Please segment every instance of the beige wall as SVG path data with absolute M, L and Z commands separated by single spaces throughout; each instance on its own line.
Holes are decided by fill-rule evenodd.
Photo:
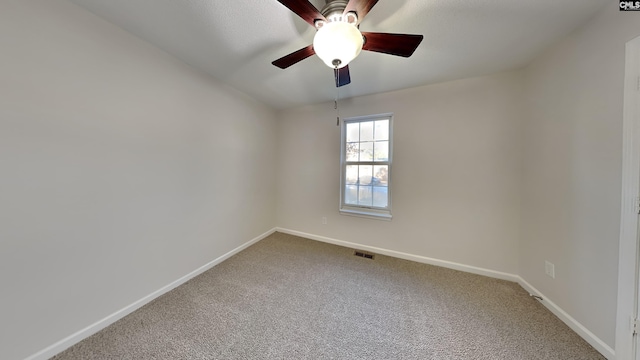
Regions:
M 62 0 L 4 0 L 0 5 L 0 359 L 21 359 L 51 345 L 138 300 L 259 235 L 275 227 L 275 117 L 272 110 L 194 70 L 148 44 Z
M 640 19 L 637 13 L 622 13 L 613 5 L 607 7 L 585 26 L 558 43 L 536 59 L 524 72 L 527 121 L 523 129 L 524 172 L 522 233 L 520 247 L 520 275 L 597 336 L 613 348 L 615 341 L 615 330 L 621 183 L 623 86 L 625 43 L 640 34 Z M 556 280 L 544 275 L 544 260 L 555 263 Z
M 520 135 L 522 111 L 521 104 L 521 78 L 519 73 L 505 73 L 345 100 L 340 103 L 341 116 L 345 117 L 394 112 L 393 217 L 392 222 L 340 215 L 338 211 L 340 129 L 337 125 L 333 102 L 280 112 L 278 159 L 278 226 L 289 229 L 391 250 L 515 274 L 517 270 L 517 239 L 519 235 L 519 222 L 521 171 Z M 328 225 L 320 223 L 323 216 L 327 217 Z

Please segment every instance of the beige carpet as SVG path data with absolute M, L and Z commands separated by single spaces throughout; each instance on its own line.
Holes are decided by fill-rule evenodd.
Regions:
M 205 273 L 159 298 L 109 327 L 58 355 L 54 359 L 548 359 L 605 359 L 601 355 L 515 283 L 378 255 L 372 260 L 352 256 L 354 250 L 279 233 L 275 233 Z

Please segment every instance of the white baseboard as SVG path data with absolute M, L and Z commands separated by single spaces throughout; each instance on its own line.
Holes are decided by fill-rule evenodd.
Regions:
M 195 270 L 188 274 L 152 293 L 139 300 L 83 329 L 26 358 L 25 360 L 43 360 L 48 359 L 86 338 L 94 334 L 126 316 L 160 296 L 187 282 L 189 280 L 201 274 L 241 251 L 274 233 L 277 230 L 274 228 L 249 241 Z
M 411 254 L 350 242 L 330 238 L 306 233 L 298 231 L 282 228 L 276 228 L 276 231 L 336 245 L 370 251 L 379 254 L 427 264 L 461 271 L 514 282 L 518 282 L 519 276 L 507 273 L 468 265 Z
M 517 283 L 530 293 L 542 297 L 544 300 L 540 302 L 555 315 L 586 341 L 609 360 L 615 360 L 615 351 L 600 339 L 558 306 L 549 300 L 540 292 L 519 276 L 511 274 L 477 267 L 411 254 L 344 241 L 283 228 L 276 228 L 276 231 L 306 238 L 336 245 L 370 251 L 375 253 L 417 262 L 448 268 L 461 271 L 515 282 Z
M 567 313 L 561 308 L 546 297 L 539 291 L 525 280 L 518 276 L 518 283 L 531 294 L 539 296 L 544 299 L 540 302 L 555 315 L 580 336 L 604 356 L 610 360 L 616 359 L 614 350 L 603 341 Z

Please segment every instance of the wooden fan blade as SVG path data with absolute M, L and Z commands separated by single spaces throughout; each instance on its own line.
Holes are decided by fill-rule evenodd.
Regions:
M 348 65 L 347 65 L 342 68 L 338 69 L 334 69 L 334 74 L 336 83 L 336 87 L 339 87 L 350 84 L 351 81 L 349 69 Z
M 312 44 L 306 47 L 296 51 L 281 58 L 272 62 L 272 64 L 282 69 L 285 69 L 315 54 Z
M 378 1 L 379 0 L 350 0 L 347 5 L 344 11 L 344 14 L 351 12 L 356 12 L 358 19 L 358 25 Z
M 315 27 L 315 20 L 321 20 L 326 21 L 326 18 L 322 15 L 318 9 L 307 0 L 276 0 L 279 2 L 304 20 L 311 25 Z
M 412 55 L 423 39 L 423 35 L 400 34 L 388 33 L 383 33 L 361 32 L 365 39 L 363 50 L 365 50 L 405 57 L 409 57 Z

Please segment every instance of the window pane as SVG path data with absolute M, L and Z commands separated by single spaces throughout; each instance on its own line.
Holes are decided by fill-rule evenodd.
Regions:
M 363 142 L 361 143 L 360 144 L 360 157 L 359 161 L 373 161 L 374 146 L 374 142 Z
M 360 214 L 384 217 L 390 217 L 391 208 L 390 191 L 391 152 L 392 147 L 391 128 L 393 120 L 385 115 L 372 115 L 372 116 L 347 119 L 343 122 L 342 162 L 342 204 L 346 206 L 340 211 L 353 212 Z
M 359 143 L 347 143 L 346 146 L 346 161 L 358 161 L 359 157 L 360 148 Z
M 344 193 L 345 199 L 345 204 L 356 205 L 357 205 L 358 201 L 357 202 L 358 196 L 358 189 L 357 185 L 348 185 L 346 186 L 345 187 L 345 195 Z
M 389 121 L 387 120 L 378 120 L 380 121 L 375 121 L 375 140 L 389 140 Z
M 359 140 L 360 124 L 358 123 L 348 123 L 346 129 L 346 141 L 349 142 L 357 142 L 361 140 Z
M 348 165 L 347 167 L 346 165 L 345 183 L 348 184 L 357 184 L 358 180 L 358 166 L 356 165 Z
M 361 185 L 371 185 L 373 172 L 373 166 L 369 165 L 360 165 L 359 168 L 359 177 L 358 184 Z
M 388 186 L 388 167 L 389 166 L 386 165 L 382 166 L 374 166 L 374 180 L 375 178 L 374 183 L 373 185 L 380 186 Z
M 375 186 L 374 188 L 373 186 L 373 206 L 386 208 L 388 205 L 388 188 L 386 187 L 379 187 Z
M 367 206 L 372 206 L 373 202 L 372 201 L 372 187 L 370 186 L 359 186 L 358 203 L 358 205 Z
M 374 139 L 374 126 L 373 122 L 361 122 L 360 125 L 360 142 L 369 141 L 373 141 Z
M 374 143 L 374 161 L 388 161 L 389 153 L 389 142 L 387 141 L 378 141 Z

